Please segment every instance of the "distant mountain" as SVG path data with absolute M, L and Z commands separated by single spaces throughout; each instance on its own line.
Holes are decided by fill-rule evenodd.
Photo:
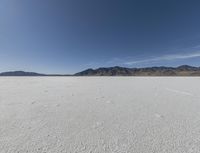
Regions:
M 32 72 L 18 71 L 7 71 L 9 72 L 4 72 L 0 73 L 0 76 L 71 76 L 73 75 L 61 74 L 44 74 Z
M 194 67 L 187 65 L 181 65 L 183 66 L 175 67 L 156 67 L 138 68 L 133 68 L 117 67 L 119 66 L 113 67 L 104 68 L 92 69 L 88 69 L 81 72 L 75 74 L 75 76 L 200 76 L 200 68 L 198 67 Z
M 0 73 L 0 76 L 47 76 L 45 74 L 41 74 L 33 72 L 29 72 L 19 71 L 11 71 L 7 72 L 4 72 Z
M 133 68 L 119 67 L 119 66 L 103 68 L 93 69 L 88 69 L 81 72 L 79 72 L 73 75 L 57 74 L 44 74 L 32 72 L 18 71 L 14 71 L 4 72 L 0 73 L 0 76 L 200 76 L 200 67 L 195 67 L 187 65 L 181 65 L 183 66 L 175 67 L 165 67 L 163 66 L 159 67 L 155 67 L 137 68 Z

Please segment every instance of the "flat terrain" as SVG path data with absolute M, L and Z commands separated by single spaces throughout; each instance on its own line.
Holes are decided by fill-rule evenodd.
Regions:
M 196 153 L 200 152 L 200 77 L 0 77 L 0 153 Z

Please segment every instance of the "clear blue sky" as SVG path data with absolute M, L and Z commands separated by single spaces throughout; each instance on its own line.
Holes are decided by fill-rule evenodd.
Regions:
M 165 66 L 175 66 L 185 64 L 200 66 L 200 0 L 117 0 L 0 0 L 0 71 L 21 70 L 49 73 L 73 73 L 88 68 L 95 68 L 103 66 L 107 67 L 116 65 L 128 67 Z

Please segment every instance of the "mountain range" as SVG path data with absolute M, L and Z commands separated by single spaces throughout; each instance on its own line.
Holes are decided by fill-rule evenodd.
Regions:
M 93 69 L 89 69 L 76 73 L 72 75 L 54 74 L 43 74 L 32 72 L 16 71 L 12 71 L 0 73 L 0 76 L 200 76 L 200 67 L 195 67 L 187 65 L 181 65 L 183 66 L 175 67 L 165 67 L 163 66 L 159 67 L 155 67 L 137 68 L 133 68 L 119 67 L 119 66 L 103 68 Z
M 75 76 L 200 76 L 200 67 L 195 67 L 187 65 L 181 65 L 183 66 L 175 67 L 165 67 L 163 66 L 159 67 L 155 67 L 137 68 L 131 68 L 117 67 L 119 66 L 114 67 L 104 68 L 92 69 L 88 69 L 86 70 L 75 74 Z
M 9 72 L 4 72 L 0 73 L 0 76 L 68 76 L 70 75 L 56 74 L 45 74 L 32 72 L 18 71 L 7 71 Z

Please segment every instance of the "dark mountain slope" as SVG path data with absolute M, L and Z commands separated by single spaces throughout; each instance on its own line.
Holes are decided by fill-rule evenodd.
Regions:
M 200 76 L 200 68 L 198 67 L 194 67 L 186 65 L 183 65 L 175 68 L 173 67 L 156 67 L 138 68 L 131 68 L 117 67 L 119 66 L 113 67 L 104 68 L 92 69 L 88 69 L 86 70 L 75 74 L 75 76 Z
M 45 76 L 45 74 L 41 74 L 33 72 L 29 72 L 19 71 L 10 71 L 8 72 L 4 72 L 0 73 L 0 76 Z

